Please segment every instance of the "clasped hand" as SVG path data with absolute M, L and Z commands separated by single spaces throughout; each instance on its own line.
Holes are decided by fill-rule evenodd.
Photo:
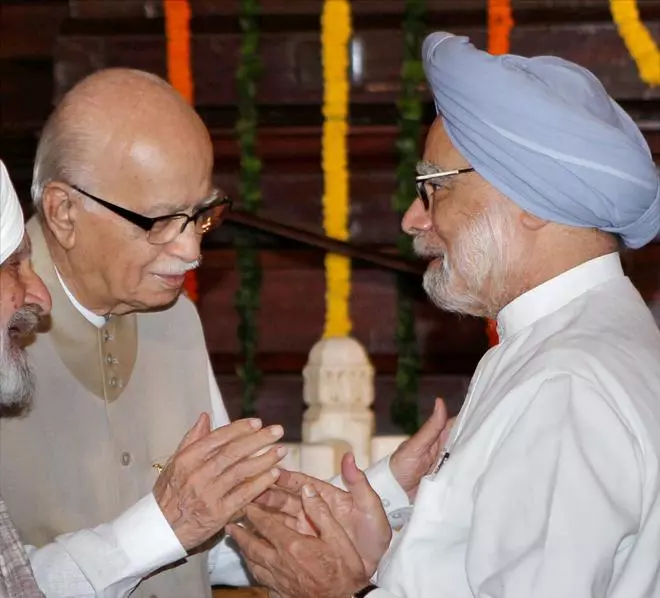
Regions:
M 392 532 L 380 499 L 370 485 L 362 471 L 358 469 L 351 454 L 346 454 L 342 461 L 342 473 L 348 492 L 300 473 L 282 471 L 276 485 L 257 499 L 257 504 L 246 507 L 246 527 L 230 524 L 226 530 L 238 543 L 252 573 L 259 582 L 271 590 L 271 596 L 303 598 L 346 598 L 366 585 L 389 544 Z
M 245 526 L 229 525 L 226 530 L 237 542 L 256 581 L 269 588 L 271 598 L 309 598 L 321 596 L 325 598 L 346 598 L 366 585 L 390 543 L 392 532 L 380 499 L 356 464 L 352 455 L 346 455 L 342 462 L 342 473 L 348 492 L 300 473 L 282 471 L 277 483 L 256 500 L 256 505 L 247 506 Z M 433 414 L 417 433 L 401 445 L 390 458 L 391 473 L 413 502 L 421 479 L 431 471 L 441 452 L 453 423 L 447 416 L 443 401 L 437 398 Z
M 263 429 L 260 419 L 240 420 L 211 431 L 208 414 L 202 414 L 196 423 L 186 435 L 157 480 L 153 490 L 157 503 L 181 544 L 187 551 L 195 548 L 222 530 L 229 521 L 241 514 L 244 507 L 276 482 L 280 472 L 275 466 L 286 454 L 286 448 L 282 446 L 273 446 L 263 451 L 283 436 L 282 426 L 273 426 Z

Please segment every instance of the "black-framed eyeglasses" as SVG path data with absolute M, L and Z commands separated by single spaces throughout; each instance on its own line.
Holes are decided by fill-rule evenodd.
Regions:
M 428 211 L 430 206 L 430 201 L 429 196 L 433 195 L 434 189 L 432 182 L 432 180 L 447 177 L 462 174 L 474 171 L 474 168 L 465 168 L 446 171 L 442 171 L 435 173 L 420 175 L 416 176 L 415 180 L 417 188 L 418 195 L 426 211 Z
M 219 226 L 224 220 L 232 205 L 232 200 L 227 196 L 219 197 L 216 190 L 207 203 L 196 210 L 190 215 L 183 213 L 177 213 L 155 217 L 148 217 L 111 203 L 90 193 L 75 185 L 70 185 L 74 190 L 93 200 L 114 213 L 144 230 L 147 234 L 147 239 L 151 244 L 160 245 L 169 243 L 182 233 L 190 222 L 194 223 L 196 233 L 202 235 Z

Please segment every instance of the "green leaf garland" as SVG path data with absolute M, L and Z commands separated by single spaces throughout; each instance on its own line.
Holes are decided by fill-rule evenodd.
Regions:
M 244 210 L 254 213 L 259 209 L 262 200 L 260 180 L 262 165 L 256 151 L 258 116 L 256 102 L 256 91 L 261 72 L 261 62 L 259 56 L 259 33 L 257 19 L 261 7 L 259 0 L 240 0 L 240 26 L 243 34 L 237 78 L 239 119 L 235 127 L 240 149 L 240 179 L 239 190 Z M 256 399 L 261 377 L 256 361 L 258 342 L 258 319 L 262 274 L 256 233 L 246 230 L 237 230 L 235 238 L 239 283 L 234 302 L 239 318 L 238 334 L 241 353 L 244 359 L 243 365 L 239 366 L 237 372 L 242 382 L 242 418 L 256 415 Z
M 397 170 L 397 187 L 393 200 L 393 207 L 401 217 L 416 198 L 415 169 L 419 154 L 423 110 L 420 87 L 425 78 L 420 54 L 425 28 L 426 0 L 406 0 L 404 16 L 404 59 L 402 69 L 402 92 L 398 103 L 399 115 L 399 133 L 396 145 L 399 158 Z M 392 421 L 403 429 L 406 434 L 414 434 L 419 427 L 418 391 L 421 368 L 416 334 L 412 284 L 419 284 L 401 273 L 397 278 L 397 312 L 396 343 L 397 351 L 396 394 L 390 410 Z M 397 242 L 398 251 L 407 256 L 412 255 L 412 244 L 409 236 L 402 233 Z

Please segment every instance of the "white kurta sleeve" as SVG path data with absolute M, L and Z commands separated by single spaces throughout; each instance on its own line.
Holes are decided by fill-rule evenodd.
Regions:
M 247 567 L 240 555 L 236 546 L 230 538 L 225 536 L 209 551 L 208 564 L 211 585 L 247 586 L 251 583 Z M 208 366 L 209 376 L 209 389 L 212 412 L 212 427 L 216 428 L 225 425 L 230 422 L 212 367 L 209 360 Z
M 381 588 L 376 588 L 367 594 L 365 598 L 401 598 L 399 595 L 393 594 L 386 590 Z
M 474 489 L 474 512 L 466 562 L 468 580 L 475 598 L 588 598 L 608 595 L 608 587 L 616 573 L 613 569 L 615 553 L 626 549 L 627 538 L 635 535 L 641 515 L 642 500 L 641 456 L 634 435 L 611 397 L 577 376 L 560 375 L 543 383 L 492 453 L 487 468 Z
M 37 583 L 48 598 L 73 598 L 102 595 L 106 598 L 117 598 L 127 596 L 144 576 L 163 566 L 184 558 L 186 553 L 165 519 L 152 494 L 149 494 L 112 522 L 93 528 L 58 536 L 54 542 L 41 548 L 26 547 Z
M 399 527 L 405 520 L 411 507 L 408 497 L 406 493 L 397 481 L 392 472 L 390 466 L 390 454 L 375 463 L 365 470 L 365 474 L 370 484 L 380 498 L 392 527 Z M 337 487 L 347 490 L 340 475 L 338 475 L 328 481 Z
M 209 359 L 208 359 L 209 392 L 211 407 L 211 423 L 213 429 L 223 426 L 229 423 L 230 421 L 226 408 L 224 404 L 218 384 Z

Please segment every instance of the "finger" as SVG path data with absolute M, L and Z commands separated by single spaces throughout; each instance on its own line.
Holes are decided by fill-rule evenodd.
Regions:
M 230 536 L 238 545 L 240 550 L 248 561 L 260 565 L 265 566 L 277 557 L 277 551 L 269 543 L 264 540 L 259 538 L 254 534 L 235 524 L 229 524 L 226 528 L 226 534 Z
M 247 563 L 250 570 L 253 576 L 259 584 L 268 588 L 274 590 L 276 586 L 276 581 L 274 576 L 268 568 L 248 560 Z M 282 597 L 284 596 L 274 591 L 270 591 L 268 594 L 268 598 L 273 598 Z
M 210 433 L 210 417 L 206 412 L 202 412 L 195 423 L 185 435 L 177 447 L 176 452 L 182 451 L 190 445 L 206 436 Z
M 278 487 L 283 488 L 295 494 L 299 494 L 302 488 L 305 484 L 314 482 L 315 479 L 305 474 L 298 472 L 293 472 L 283 469 L 277 483 Z
M 342 476 L 345 482 L 347 489 L 351 494 L 358 509 L 364 513 L 370 512 L 381 507 L 381 500 L 378 495 L 371 486 L 364 472 L 357 467 L 353 453 L 347 453 L 342 457 L 341 468 Z
M 288 451 L 286 447 L 280 445 L 272 447 L 259 457 L 245 458 L 245 447 L 229 449 L 219 452 L 200 467 L 196 475 L 203 479 L 208 480 L 219 488 L 224 487 L 224 494 L 240 483 L 271 469 L 285 457 Z
M 209 462 L 199 470 L 198 476 L 202 479 L 210 480 L 213 485 L 221 495 L 227 494 L 237 486 L 242 483 L 274 468 L 279 461 L 287 454 L 287 448 L 279 445 L 268 450 L 268 452 L 259 457 L 244 459 L 222 471 L 222 463 L 213 462 Z
M 278 522 L 292 530 L 305 535 L 314 535 L 313 533 L 309 534 L 311 529 L 309 526 L 301 527 L 299 520 L 296 516 L 292 516 L 278 511 L 269 511 L 270 515 Z
M 444 429 L 447 422 L 447 414 L 446 407 L 442 399 L 436 397 L 433 413 L 416 433 L 408 440 L 408 449 L 412 449 L 415 453 L 422 453 L 430 449 L 438 440 Z
M 313 484 L 324 500 L 328 502 L 337 499 L 337 495 L 342 494 L 347 494 L 345 491 L 333 485 L 310 476 L 297 472 L 291 472 L 283 469 L 277 483 L 277 487 L 285 489 L 299 499 L 302 488 L 307 484 Z
M 250 504 L 258 496 L 274 484 L 279 475 L 279 470 L 275 468 L 254 478 L 249 479 L 235 487 L 222 498 L 223 508 L 229 519 L 232 517 Z M 245 514 L 247 517 L 247 509 Z
M 277 485 L 272 487 L 255 499 L 255 503 L 265 508 L 280 511 L 289 515 L 296 516 L 302 509 L 302 505 L 300 497 L 280 488 Z M 278 483 L 284 473 L 281 471 Z
M 448 419 L 442 432 L 440 436 L 440 441 L 441 447 L 446 446 L 448 440 L 452 429 L 456 421 L 456 417 L 455 416 L 449 419 Z
M 267 538 L 274 548 L 281 551 L 288 552 L 288 547 L 296 540 L 300 538 L 301 534 L 291 529 L 279 521 L 272 512 L 269 512 L 255 505 L 249 505 L 246 509 L 246 516 L 250 523 L 254 528 L 262 537 Z
M 186 462 L 196 462 L 205 461 L 222 447 L 239 438 L 254 435 L 262 426 L 261 420 L 257 419 L 246 419 L 239 420 L 215 429 L 203 437 L 185 447 L 178 456 L 178 460 Z
M 273 462 L 279 462 L 286 454 L 286 447 L 278 447 L 273 454 L 271 447 L 275 441 L 281 438 L 284 432 L 282 426 L 274 425 L 252 434 L 241 436 L 219 447 L 207 459 L 207 463 L 203 466 L 207 474 L 220 476 L 232 466 L 242 460 L 255 462 L 257 467 L 278 454 L 280 450 L 280 457 Z M 255 456 L 258 451 L 259 455 Z
M 345 558 L 360 558 L 346 531 L 342 527 L 333 516 L 327 504 L 317 492 L 312 484 L 303 487 L 302 494 L 302 500 L 304 512 L 318 530 L 320 538 L 327 543 L 336 545 Z

